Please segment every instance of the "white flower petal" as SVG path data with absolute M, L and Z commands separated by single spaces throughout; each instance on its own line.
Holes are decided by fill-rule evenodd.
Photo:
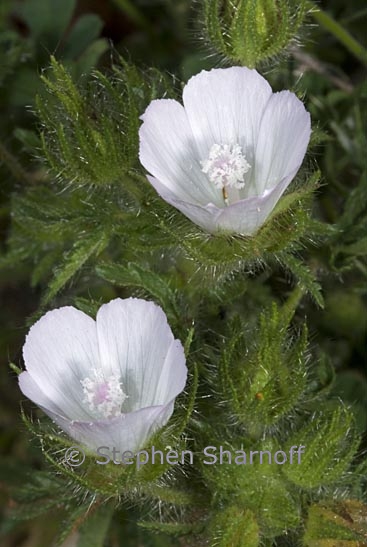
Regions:
M 121 415 L 111 419 L 92 422 L 73 421 L 67 420 L 60 416 L 51 412 L 47 411 L 52 420 L 56 423 L 69 435 L 79 443 L 94 451 L 101 447 L 109 447 L 110 451 L 114 448 L 121 452 L 130 451 L 134 452 L 144 447 L 149 439 L 157 430 L 165 425 L 169 419 L 173 411 L 174 405 L 174 401 L 170 401 L 165 405 L 144 408 L 133 412 Z M 107 454 L 108 450 L 103 450 L 103 454 Z
M 64 416 L 76 419 L 90 419 L 90 415 L 86 410 L 82 402 L 83 392 L 80 380 L 87 376 L 90 370 L 98 366 L 99 360 L 99 355 L 95 322 L 85 314 L 72 307 L 64 307 L 46 313 L 43 317 L 32 326 L 27 337 L 23 350 L 23 355 L 27 371 L 39 388 L 62 412 Z
M 254 169 L 257 190 L 260 195 L 266 189 L 273 188 L 281 180 L 293 173 L 293 177 L 300 167 L 306 152 L 311 132 L 310 114 L 306 111 L 302 102 L 292 93 L 288 91 L 273 94 L 265 109 L 260 128 L 256 149 L 256 162 Z
M 202 171 L 199 156 L 185 110 L 177 101 L 166 99 L 152 101 L 141 118 L 143 122 L 139 132 L 140 140 L 140 147 L 139 154 L 140 160 L 145 169 L 155 177 L 180 199 L 203 203 L 212 200 L 219 200 L 219 194 L 213 186 L 209 184 L 206 176 Z
M 169 348 L 157 382 L 156 392 L 154 394 L 149 390 L 143 390 L 142 406 L 148 405 L 157 404 L 156 401 L 168 401 L 174 398 L 184 390 L 187 378 L 187 372 L 186 361 L 183 347 L 180 341 L 176 339 L 172 341 L 172 342 Z
M 205 205 L 201 205 L 178 199 L 177 196 L 159 181 L 153 177 L 147 177 L 147 178 L 158 193 L 164 200 L 179 210 L 193 222 L 210 233 L 214 233 L 216 231 L 217 223 L 217 218 L 222 210 L 212 204 Z
M 226 144 L 230 145 L 239 144 L 248 162 L 252 165 L 254 161 L 254 152 L 263 113 L 272 92 L 270 85 L 257 71 L 242 67 L 232 67 L 225 69 L 213 69 L 209 71 L 203 71 L 190 79 L 183 91 L 183 102 L 191 128 L 201 155 L 202 160 L 207 159 L 212 144 Z
M 211 204 L 203 206 L 176 199 L 167 189 L 156 180 L 151 177 L 149 179 L 152 184 L 163 199 L 179 210 L 191 220 L 209 233 L 235 233 L 243 235 L 253 235 L 265 221 L 275 206 L 277 202 L 295 175 L 295 172 L 288 177 L 284 179 L 273 189 L 265 192 L 262 196 L 257 196 L 244 199 L 223 208 L 219 208 Z
M 295 172 L 288 177 L 282 180 L 277 186 L 270 190 L 265 191 L 264 195 L 257 197 L 251 197 L 240 201 L 221 210 L 220 214 L 217 220 L 216 230 L 225 233 L 235 233 L 250 236 L 254 234 L 265 222 L 281 196 L 295 175 Z
M 128 396 L 123 406 L 123 412 L 131 412 L 141 408 L 146 407 L 166 404 L 179 394 L 185 386 L 187 371 L 183 349 L 181 344 L 178 340 L 174 341 L 173 335 L 164 313 L 160 307 L 151 302 L 133 298 L 123 300 L 116 299 L 100 308 L 96 318 L 101 361 L 101 366 L 108 374 L 120 371 L 123 390 Z
M 59 415 L 63 415 L 63 411 L 40 389 L 38 385 L 27 371 L 21 373 L 18 377 L 19 386 L 23 394 L 31 400 L 37 405 L 47 412 L 50 411 Z

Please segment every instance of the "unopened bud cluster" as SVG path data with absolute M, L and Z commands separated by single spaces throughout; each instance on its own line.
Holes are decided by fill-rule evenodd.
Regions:
M 210 43 L 221 54 L 233 62 L 251 67 L 255 67 L 260 62 L 279 54 L 296 36 L 307 12 L 307 2 L 303 0 L 297 2 L 290 0 L 204 0 L 205 30 Z

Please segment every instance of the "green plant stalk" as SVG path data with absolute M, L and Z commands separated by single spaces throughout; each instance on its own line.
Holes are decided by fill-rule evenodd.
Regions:
M 316 9 L 312 10 L 311 12 L 315 20 L 338 40 L 357 58 L 365 65 L 367 66 L 367 50 L 346 30 L 328 14 L 317 6 Z
M 292 319 L 298 306 L 306 291 L 303 285 L 298 285 L 290 294 L 286 301 L 283 305 L 282 309 L 282 313 L 284 317 L 284 325 L 288 325 Z

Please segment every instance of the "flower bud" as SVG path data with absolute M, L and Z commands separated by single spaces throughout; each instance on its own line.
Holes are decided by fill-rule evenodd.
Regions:
M 280 0 L 276 2 L 272 0 L 204 0 L 204 12 L 206 32 L 209 41 L 220 53 L 228 58 L 233 62 L 240 63 L 249 67 L 254 67 L 260 62 L 280 53 L 296 35 L 307 11 L 307 4 L 305 0 L 298 2 L 291 0 Z

